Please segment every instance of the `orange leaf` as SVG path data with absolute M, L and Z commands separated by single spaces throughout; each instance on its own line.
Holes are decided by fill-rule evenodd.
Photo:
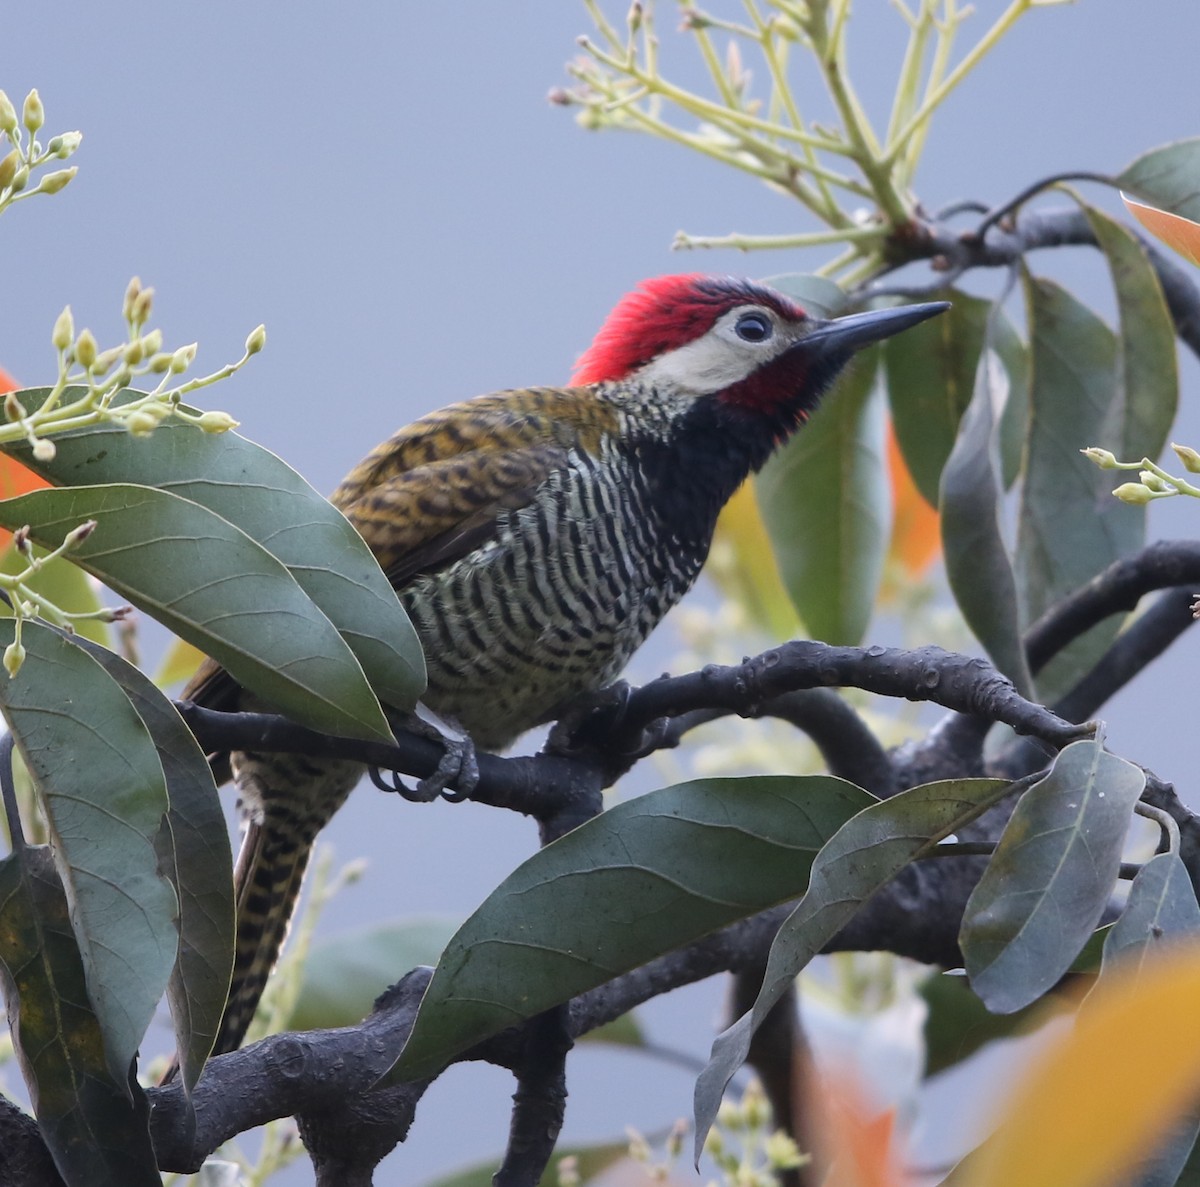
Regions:
M 7 454 L 0 453 L 0 498 L 9 498 L 37 489 L 49 486 L 47 482 Z M 18 390 L 18 384 L 4 369 L 0 367 L 0 394 Z M 0 549 L 6 546 L 11 537 L 11 532 L 0 528 Z
M 809 1098 L 816 1106 L 819 1124 L 819 1139 L 823 1163 L 832 1167 L 823 1187 L 905 1187 L 909 1180 L 902 1169 L 904 1158 L 895 1135 L 895 1109 L 875 1112 L 868 1104 L 862 1089 L 853 1076 L 844 1071 L 836 1073 L 827 1072 L 813 1076 L 809 1086 Z
M 1200 997 L 1200 943 L 1179 943 L 1102 978 L 1081 1006 L 1072 1030 L 1050 1045 L 1015 1086 L 996 1131 L 970 1161 L 963 1187 L 1104 1187 L 1137 1179 L 1132 1170 L 1200 1096 L 1200 1013 L 1194 1008 Z
M 1122 200 L 1129 211 L 1143 226 L 1160 240 L 1194 264 L 1200 266 L 1200 224 L 1178 215 L 1138 202 L 1122 194 Z
M 928 504 L 915 485 L 900 450 L 893 426 L 888 423 L 887 454 L 893 501 L 893 525 L 889 551 L 889 567 L 895 567 L 908 579 L 920 577 L 938 555 L 940 548 L 939 516 L 937 510 Z

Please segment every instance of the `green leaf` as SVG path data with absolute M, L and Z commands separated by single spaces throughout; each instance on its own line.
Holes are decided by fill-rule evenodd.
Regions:
M 42 1135 L 60 1173 L 69 1187 L 158 1187 L 161 1183 L 148 1130 L 149 1103 L 131 1075 L 113 1076 L 100 1025 L 89 1004 L 89 988 L 71 924 L 67 898 L 47 847 L 24 847 L 0 862 L 0 972 L 15 1046 Z
M 1162 146 L 1139 156 L 1117 176 L 1118 186 L 1164 210 L 1200 222 L 1200 138 L 1191 138 Z
M 920 324 L 884 343 L 885 373 L 896 438 L 918 490 L 932 506 L 937 506 L 940 475 L 955 442 L 960 418 L 971 400 L 991 302 L 948 288 L 929 298 L 953 302 L 949 312 Z
M 228 832 L 214 780 L 204 753 L 172 705 L 149 678 L 115 654 L 94 644 L 86 649 L 121 686 L 153 738 L 167 783 L 169 811 L 156 839 L 160 866 L 175 888 L 179 903 L 179 952 L 166 990 L 174 1024 L 182 1081 L 190 1093 L 213 1046 L 226 1001 L 232 972 L 235 926 L 232 860 Z
M 1011 784 L 1001 780 L 967 779 L 924 784 L 870 805 L 846 822 L 823 848 L 812 865 L 808 889 L 797 907 L 783 924 L 771 947 L 763 982 L 754 1006 L 715 1039 L 709 1061 L 695 1087 L 695 1150 L 697 1159 L 714 1121 L 727 1084 L 746 1059 L 755 1030 L 808 962 L 842 929 L 863 904 L 910 862 L 930 855 L 940 841 L 974 819 L 1008 793 Z
M 1140 241 L 1126 226 L 1093 207 L 1083 207 L 1107 260 L 1115 289 L 1119 318 L 1118 356 L 1115 397 L 1103 425 L 1103 437 L 1095 443 L 1111 450 L 1123 460 L 1156 459 L 1166 443 L 1178 406 L 1178 372 L 1174 325 L 1158 278 Z
M 300 993 L 286 1027 L 301 1030 L 355 1025 L 370 1013 L 375 999 L 388 987 L 418 965 L 434 965 L 459 924 L 455 920 L 437 918 L 408 920 L 385 924 L 317 942 L 305 963 Z
M 1186 868 L 1178 854 L 1169 852 L 1157 855 L 1144 865 L 1132 882 L 1124 909 L 1109 933 L 1103 952 L 1102 975 L 1110 974 L 1115 966 L 1127 970 L 1133 962 L 1139 967 L 1163 944 L 1200 932 L 1200 908 Z
M 0 707 L 39 791 L 39 799 L 49 823 L 54 858 L 71 906 L 71 917 L 83 961 L 91 1005 L 102 1027 L 111 1074 L 118 1082 L 127 1074 L 174 964 L 178 945 L 176 896 L 158 869 L 155 841 L 167 810 L 167 788 L 153 740 L 123 691 L 94 659 L 53 630 L 28 621 L 21 634 L 28 655 L 17 678 L 0 680 Z M 0 650 L 13 639 L 13 622 L 1 621 Z
M 857 645 L 868 626 L 880 580 L 887 544 L 890 501 L 884 459 L 885 416 L 882 399 L 874 389 L 878 347 L 861 352 L 824 399 L 805 428 L 780 449 L 757 476 L 756 493 L 785 585 L 811 637 L 836 644 Z
M 1143 772 L 1132 764 L 1105 752 L 1099 742 L 1079 741 L 1061 751 L 1049 773 L 1020 798 L 986 871 L 969 898 L 960 937 L 966 969 L 976 993 L 994 1012 L 1011 1013 L 1036 1000 L 1060 979 L 1097 926 L 1115 884 L 1130 816 L 1146 782 Z
M 863 790 L 830 776 L 705 779 L 662 789 L 614 807 L 559 839 L 518 867 L 468 919 L 447 947 L 424 998 L 408 1043 L 385 1083 L 432 1074 L 459 1052 L 499 1031 L 725 925 L 801 893 L 811 861 L 826 839 L 851 815 L 873 799 Z
M 1026 469 L 1018 520 L 1016 567 L 1019 597 L 1027 624 L 1119 557 L 1138 548 L 1144 538 L 1144 511 L 1113 498 L 1114 474 L 1098 468 L 1079 451 L 1100 440 L 1120 405 L 1118 337 L 1090 310 L 1050 279 L 1025 277 L 1032 349 L 1031 412 L 1027 436 Z M 1114 637 L 1119 624 L 1114 618 L 1076 641 L 1038 676 L 1038 694 L 1047 701 L 1069 688 L 1095 663 Z
M 56 455 L 52 462 L 38 462 L 24 443 L 8 448 L 26 465 L 54 484 L 71 486 L 131 482 L 166 490 L 207 508 L 245 532 L 279 560 L 345 638 L 377 693 L 387 704 L 410 709 L 425 687 L 424 663 L 419 641 L 393 590 L 364 541 L 341 514 L 278 456 L 235 433 L 208 434 L 189 424 L 167 420 L 147 438 L 135 438 L 120 426 L 102 425 L 55 437 Z M 49 389 L 22 391 L 21 398 L 31 410 L 39 406 Z M 142 393 L 122 392 L 118 404 Z
M 932 506 L 938 506 L 941 474 L 955 444 L 962 417 L 974 394 L 985 336 L 1003 364 L 1007 380 L 1007 397 L 1001 417 L 1001 438 L 1006 486 L 1011 484 L 1019 465 L 1027 380 L 1026 349 L 1006 313 L 991 302 L 950 288 L 930 298 L 951 301 L 951 310 L 886 341 L 883 346 L 889 399 L 898 444 L 919 491 Z M 1022 431 L 1013 448 L 1011 427 L 1015 423 Z
M 1024 448 L 1029 412 L 1030 351 L 1002 306 L 997 306 L 989 329 L 989 347 L 995 351 L 1002 365 L 1008 386 L 1003 408 L 999 415 L 998 440 L 1002 485 L 1005 490 L 1010 490 L 1023 470 L 1024 462 Z
M 966 977 L 960 974 L 935 972 L 920 985 L 919 992 L 928 1006 L 923 1031 L 926 1051 L 925 1076 L 930 1077 L 962 1062 L 990 1042 L 1027 1034 L 1050 1019 L 1044 1001 L 1006 1016 L 992 1013 L 972 989 Z M 1065 997 L 1055 997 L 1052 1003 L 1066 1012 L 1074 1007 Z
M 942 473 L 940 497 L 943 549 L 948 580 L 963 616 L 997 668 L 1010 678 L 1023 695 L 1029 696 L 1033 688 L 1022 641 L 1015 575 L 1003 534 L 1001 466 L 998 449 L 998 420 L 1004 400 L 1004 372 L 995 353 L 986 350 L 979 361 L 973 397 L 962 419 L 959 434 Z
M 115 485 L 42 490 L 0 502 L 0 524 L 14 528 L 30 523 L 33 537 L 42 546 L 56 547 L 69 531 L 90 518 L 99 521 L 96 530 L 72 552 L 72 558 L 123 596 L 224 665 L 235 679 L 305 726 L 345 736 L 390 741 L 391 731 L 358 663 L 336 630 L 275 558 L 232 524 L 205 508 L 169 492 L 139 486 Z

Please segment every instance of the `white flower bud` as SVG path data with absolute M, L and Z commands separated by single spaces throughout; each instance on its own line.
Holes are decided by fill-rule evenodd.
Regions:
M 198 343 L 193 343 L 177 349 L 171 357 L 170 370 L 177 374 L 186 370 L 194 360 L 197 350 Z
M 20 150 L 14 149 L 0 160 L 0 189 L 6 189 L 13 183 L 22 160 Z
M 239 423 L 225 412 L 216 410 L 203 412 L 196 421 L 200 428 L 207 433 L 218 434 L 226 432 L 237 427 Z
M 1141 483 L 1125 483 L 1115 488 L 1112 494 L 1123 502 L 1133 505 L 1144 505 L 1152 501 L 1153 496 L 1151 491 Z
M 0 89 L 0 131 L 10 134 L 16 131 L 18 124 L 16 111 L 10 99 L 4 91 Z
M 46 438 L 37 438 L 32 445 L 32 452 L 35 459 L 42 462 L 51 462 L 55 457 L 57 452 L 56 447 L 52 441 Z
M 97 352 L 97 342 L 89 329 L 85 328 L 79 335 L 75 344 L 75 359 L 85 370 L 90 369 L 95 364 Z
M 1101 469 L 1116 469 L 1119 464 L 1117 458 L 1110 451 L 1096 447 L 1090 447 L 1079 451 Z
M 1176 454 L 1186 470 L 1191 473 L 1200 473 L 1200 453 L 1188 446 L 1172 443 L 1171 447 Z
M 26 657 L 26 650 L 20 642 L 15 641 L 6 647 L 3 657 L 3 664 L 10 678 L 15 677 L 23 664 Z
M 52 344 L 57 351 L 64 352 L 69 348 L 74 337 L 74 328 L 73 317 L 69 304 L 63 310 L 56 320 L 52 334 Z
M 30 133 L 35 133 L 43 126 L 45 118 L 44 108 L 37 89 L 33 88 L 27 95 L 23 105 L 22 121 Z
M 254 355 L 260 352 L 265 345 L 266 339 L 266 334 L 265 325 L 260 324 L 247 338 L 245 344 L 245 351 L 247 355 Z
M 65 169 L 52 172 L 43 176 L 39 184 L 37 192 L 48 194 L 53 194 L 62 190 L 74 177 L 78 171 L 78 167 L 72 166 Z

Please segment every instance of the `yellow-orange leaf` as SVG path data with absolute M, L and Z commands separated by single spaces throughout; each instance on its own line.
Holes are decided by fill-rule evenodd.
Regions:
M 760 512 L 752 481 L 743 484 L 726 505 L 720 514 L 706 570 L 726 596 L 742 602 L 751 618 L 775 638 L 789 638 L 797 631 L 798 619 L 781 577 L 773 548 Z
M 181 684 L 192 676 L 198 666 L 205 657 L 203 652 L 184 640 L 176 638 L 169 648 L 158 670 L 154 676 L 154 681 L 161 689 L 168 689 Z
M 886 570 L 895 575 L 914 580 L 923 575 L 940 551 L 939 516 L 937 510 L 928 504 L 915 485 L 900 450 L 893 426 L 889 422 L 887 437 L 887 455 L 893 502 L 893 523 Z M 885 599 L 889 594 L 885 582 Z
M 1200 266 L 1200 224 L 1175 214 L 1135 201 L 1122 193 L 1122 200 L 1129 211 L 1146 229 L 1193 264 Z
M 1102 978 L 1080 1008 L 1073 1029 L 1049 1047 L 1014 1088 L 996 1131 L 970 1164 L 962 1187 L 1112 1187 L 1132 1181 L 1131 1171 L 1200 1096 L 1200 1013 L 1195 1007 L 1200 997 L 1200 943 L 1190 942 L 1153 955 L 1124 972 L 1118 969 Z

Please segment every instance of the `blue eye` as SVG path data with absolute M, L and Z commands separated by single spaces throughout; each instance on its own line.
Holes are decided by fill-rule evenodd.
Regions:
M 773 325 L 767 316 L 758 312 L 749 312 L 740 316 L 735 323 L 734 329 L 739 338 L 749 343 L 761 343 L 771 338 L 773 333 Z

